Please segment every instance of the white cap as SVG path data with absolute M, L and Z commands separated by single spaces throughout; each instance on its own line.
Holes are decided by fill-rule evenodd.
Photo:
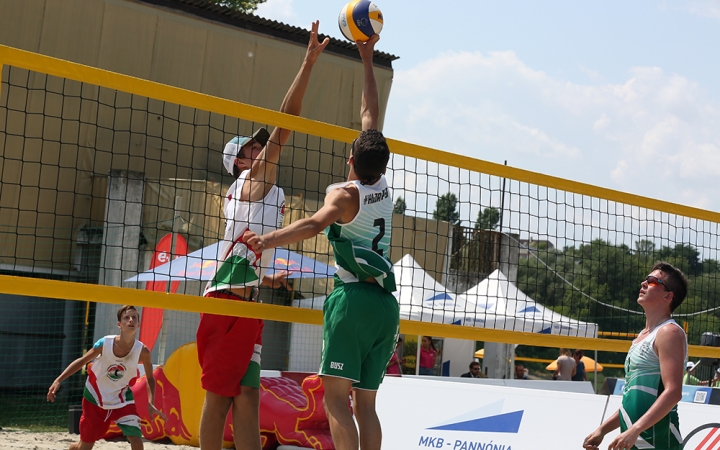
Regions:
M 693 362 L 689 361 L 686 363 L 686 367 L 688 370 L 692 370 L 695 366 L 695 364 Z
M 230 175 L 233 175 L 234 162 L 243 146 L 254 139 L 264 147 L 267 143 L 269 136 L 268 130 L 264 128 L 260 128 L 254 132 L 252 136 L 237 136 L 230 140 L 225 146 L 223 152 L 223 164 Z

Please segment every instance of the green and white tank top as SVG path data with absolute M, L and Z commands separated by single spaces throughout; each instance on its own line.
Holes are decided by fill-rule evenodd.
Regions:
M 664 388 L 661 377 L 659 357 L 653 347 L 659 329 L 666 325 L 677 326 L 682 329 L 674 320 L 670 319 L 654 328 L 640 343 L 634 341 L 627 355 L 625 363 L 626 378 L 623 393 L 622 405 L 620 409 L 621 431 L 625 431 L 649 410 Z M 679 421 L 677 411 L 677 404 L 669 413 L 654 425 L 641 433 L 633 449 L 680 449 L 682 444 L 682 438 L 679 431 Z M 687 359 L 687 345 L 684 358 Z
M 353 181 L 338 183 L 328 186 L 326 193 L 352 184 L 357 187 L 359 194 L 359 211 L 352 221 L 345 224 L 335 223 L 326 228 L 325 233 L 333 247 L 337 270 L 335 277 L 335 284 L 358 282 L 372 277 L 388 292 L 394 292 L 396 288 L 392 264 L 389 259 L 393 207 L 392 196 L 385 177 L 381 176 L 374 185 L 364 185 L 359 181 Z
M 283 190 L 275 185 L 270 190 L 263 200 L 256 202 L 240 201 L 243 184 L 251 171 L 245 170 L 229 189 L 224 202 L 224 212 L 226 219 L 225 238 L 221 241 L 216 272 L 205 288 L 204 296 L 213 291 L 259 285 L 273 260 L 274 250 L 265 251 L 261 254 L 256 254 L 244 243 L 244 234 L 248 229 L 260 236 L 282 227 L 285 209 L 285 199 Z

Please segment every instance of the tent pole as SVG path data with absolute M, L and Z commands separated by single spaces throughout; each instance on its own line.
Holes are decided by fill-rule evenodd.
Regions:
M 418 335 L 417 343 L 416 358 L 416 371 L 415 375 L 417 376 L 419 375 L 420 359 L 422 336 Z
M 597 379 L 598 373 L 597 369 L 598 361 L 598 357 L 597 350 L 595 350 L 594 353 L 594 358 L 595 362 L 594 367 L 594 389 L 596 394 L 598 392 L 597 387 Z

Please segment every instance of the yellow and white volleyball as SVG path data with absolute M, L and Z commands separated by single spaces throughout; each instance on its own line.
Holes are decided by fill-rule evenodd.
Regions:
M 346 38 L 351 41 L 367 41 L 372 35 L 381 33 L 383 25 L 383 17 L 382 13 L 376 5 L 368 0 L 353 0 L 344 6 L 339 15 L 338 23 L 341 31 Z

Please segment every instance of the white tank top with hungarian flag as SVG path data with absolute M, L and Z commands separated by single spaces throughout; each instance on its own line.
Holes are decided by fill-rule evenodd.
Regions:
M 364 185 L 359 181 L 353 181 L 338 183 L 328 186 L 325 193 L 352 184 L 357 187 L 359 194 L 359 211 L 351 222 L 344 224 L 335 223 L 326 228 L 325 233 L 333 247 L 337 270 L 335 277 L 335 284 L 350 283 L 374 277 L 378 284 L 389 292 L 394 292 L 396 288 L 392 264 L 389 259 L 391 236 L 393 205 L 392 196 L 385 177 L 381 177 L 374 185 Z
M 282 227 L 285 209 L 285 199 L 283 190 L 274 185 L 262 201 L 255 202 L 239 201 L 243 185 L 250 171 L 243 172 L 229 189 L 224 202 L 224 211 L 226 219 L 226 228 L 224 238 L 220 245 L 218 267 L 213 277 L 208 283 L 204 291 L 205 295 L 214 291 L 259 285 L 266 271 L 273 261 L 274 251 L 270 250 L 257 255 L 244 243 L 244 234 L 248 229 L 260 236 Z
M 144 344 L 136 339 L 130 352 L 123 358 L 115 356 L 113 349 L 115 336 L 110 335 L 100 339 L 95 343 L 94 348 L 102 347 L 102 354 L 93 361 L 88 374 L 83 395 L 86 400 L 106 410 L 121 408 L 128 404 L 134 403 L 133 393 L 129 386 L 131 380 L 139 376 L 138 363 Z

